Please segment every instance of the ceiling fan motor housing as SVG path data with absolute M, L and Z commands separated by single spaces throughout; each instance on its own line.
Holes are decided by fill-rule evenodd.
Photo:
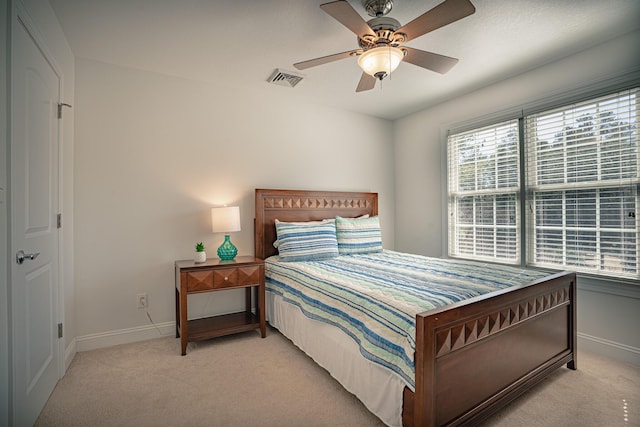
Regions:
M 384 45 L 389 45 L 396 47 L 405 41 L 404 35 L 401 33 L 395 33 L 396 30 L 402 26 L 396 19 L 389 17 L 376 17 L 367 22 L 368 26 L 375 32 L 376 37 L 365 35 L 362 37 L 358 37 L 359 46 L 364 49 Z
M 393 6 L 393 0 L 363 0 L 362 3 L 365 9 L 370 16 L 377 17 L 386 15 L 392 10 Z

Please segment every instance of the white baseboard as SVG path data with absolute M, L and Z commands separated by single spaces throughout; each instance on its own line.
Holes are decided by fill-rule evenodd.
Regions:
M 75 337 L 67 347 L 66 346 L 64 357 L 64 372 L 66 373 L 69 368 L 70 365 L 74 358 L 77 351 L 76 343 L 76 339 Z
M 640 366 L 640 348 L 633 347 L 586 334 L 582 333 L 578 333 L 578 351 L 582 349 L 614 359 L 622 362 Z M 578 358 L 578 366 L 579 364 L 579 356 Z
M 138 327 L 87 335 L 76 337 L 76 347 L 79 352 L 117 345 L 157 338 L 165 336 L 175 336 L 175 322 L 166 322 L 153 325 L 147 325 Z

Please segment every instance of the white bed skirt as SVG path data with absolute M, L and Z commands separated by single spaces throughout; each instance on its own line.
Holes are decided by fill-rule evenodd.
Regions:
M 358 397 L 369 410 L 389 426 L 402 427 L 402 410 L 403 390 L 406 384 L 400 377 L 387 369 L 368 360 L 361 355 L 358 345 L 346 334 L 337 327 L 311 319 L 304 315 L 299 307 L 285 302 L 282 297 L 266 291 L 266 313 L 268 322 L 276 328 L 317 363 L 328 371 L 344 388 Z

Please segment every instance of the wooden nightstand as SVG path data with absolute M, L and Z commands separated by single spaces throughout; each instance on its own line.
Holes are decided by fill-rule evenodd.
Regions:
M 260 328 L 262 338 L 266 337 L 264 260 L 258 258 L 243 256 L 238 256 L 232 261 L 222 261 L 218 259 L 208 259 L 203 263 L 196 263 L 191 260 L 175 261 L 175 268 L 176 338 L 181 337 L 181 354 L 186 356 L 186 348 L 189 341 L 201 340 Z M 245 311 L 229 314 L 209 317 L 200 319 L 188 320 L 187 311 L 187 298 L 189 294 L 227 290 L 234 288 L 246 288 Z M 255 287 L 257 295 L 256 313 L 251 312 L 252 302 L 252 292 Z

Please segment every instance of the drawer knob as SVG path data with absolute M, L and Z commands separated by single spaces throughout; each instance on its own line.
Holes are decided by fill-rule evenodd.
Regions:
M 227 281 L 228 281 L 228 277 L 224 277 L 224 280 Z

